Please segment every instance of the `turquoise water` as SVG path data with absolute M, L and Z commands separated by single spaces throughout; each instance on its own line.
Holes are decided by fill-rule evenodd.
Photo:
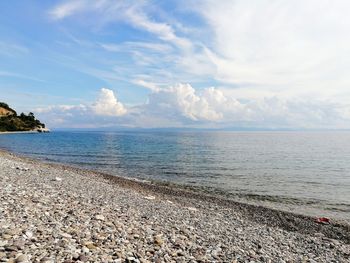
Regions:
M 226 195 L 233 198 L 304 213 L 326 215 L 350 220 L 350 132 L 54 132 L 47 134 L 9 134 L 0 136 L 0 147 L 11 151 L 47 161 L 65 163 L 121 176 L 179 183 Z

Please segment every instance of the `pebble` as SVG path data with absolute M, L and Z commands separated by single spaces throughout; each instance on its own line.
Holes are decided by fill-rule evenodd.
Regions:
M 27 231 L 24 233 L 25 237 L 29 239 L 33 237 L 33 232 L 31 231 Z
M 17 257 L 16 258 L 15 262 L 18 263 L 28 262 L 28 259 L 26 255 L 20 255 Z
M 163 240 L 161 235 L 156 235 L 154 238 L 154 240 L 155 244 L 160 246 L 163 245 L 164 241 L 165 240 Z
M 268 215 L 268 220 L 273 222 L 275 226 L 268 226 L 251 217 L 264 212 L 256 206 L 256 214 L 244 207 L 234 204 L 228 208 L 200 198 L 192 199 L 184 196 L 168 195 L 153 191 L 154 184 L 148 189 L 148 183 L 139 187 L 139 182 L 128 183 L 117 177 L 115 182 L 95 173 L 45 164 L 17 158 L 0 151 L 0 185 L 6 185 L 0 188 L 0 262 L 38 262 L 42 263 L 69 262 L 106 262 L 110 263 L 135 262 L 231 262 L 349 262 L 350 245 L 340 239 L 329 238 L 332 225 L 327 225 L 327 231 L 317 224 L 317 230 L 307 229 L 311 234 L 304 234 L 296 229 L 290 232 L 279 226 L 287 219 L 281 213 L 276 217 Z M 338 227 L 335 232 L 348 238 L 350 234 Z M 306 220 L 300 217 L 293 224 Z M 307 228 L 314 222 L 305 222 Z M 57 181 L 63 181 L 64 177 L 64 182 L 57 187 Z M 29 168 L 23 173 L 21 167 Z
M 105 220 L 105 217 L 102 215 L 97 215 L 96 214 L 95 219 L 103 221 Z
M 90 250 L 85 246 L 82 248 L 82 252 L 85 253 L 89 253 Z
M 93 243 L 88 243 L 84 245 L 86 245 L 86 246 L 89 250 L 93 250 L 97 248 Z
M 144 198 L 150 200 L 154 200 L 155 198 L 155 196 L 144 196 Z
M 45 257 L 41 259 L 40 262 L 41 263 L 54 263 L 54 260 L 50 258 L 46 257 Z
M 83 262 L 84 262 L 88 261 L 88 258 L 84 255 L 80 254 L 82 255 L 79 255 L 78 259 Z

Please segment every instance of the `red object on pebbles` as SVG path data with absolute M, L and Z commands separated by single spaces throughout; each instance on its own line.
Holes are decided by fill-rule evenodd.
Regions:
M 330 224 L 330 219 L 329 218 L 321 217 L 320 218 L 316 218 L 315 221 L 316 223 L 325 224 Z

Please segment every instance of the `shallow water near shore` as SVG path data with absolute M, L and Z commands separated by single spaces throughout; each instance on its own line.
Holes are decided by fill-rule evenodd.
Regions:
M 227 196 L 234 199 L 299 213 L 332 217 L 350 221 L 350 132 L 133 132 L 55 132 L 48 134 L 4 134 L 0 136 L 0 147 L 27 156 L 51 162 L 58 162 L 109 173 L 121 176 L 167 182 L 189 186 L 203 191 Z

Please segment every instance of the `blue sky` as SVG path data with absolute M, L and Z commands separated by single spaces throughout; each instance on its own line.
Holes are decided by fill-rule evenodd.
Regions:
M 350 7 L 349 1 L 281 1 L 263 0 L 259 1 L 229 0 L 128 1 L 109 0 L 43 1 L 18 1 L 0 1 L 0 87 L 1 99 L 20 111 L 34 111 L 39 118 L 51 127 L 187 127 L 210 128 L 245 127 L 280 128 L 350 128 L 350 95 L 348 69 L 350 65 L 350 22 L 347 12 Z

